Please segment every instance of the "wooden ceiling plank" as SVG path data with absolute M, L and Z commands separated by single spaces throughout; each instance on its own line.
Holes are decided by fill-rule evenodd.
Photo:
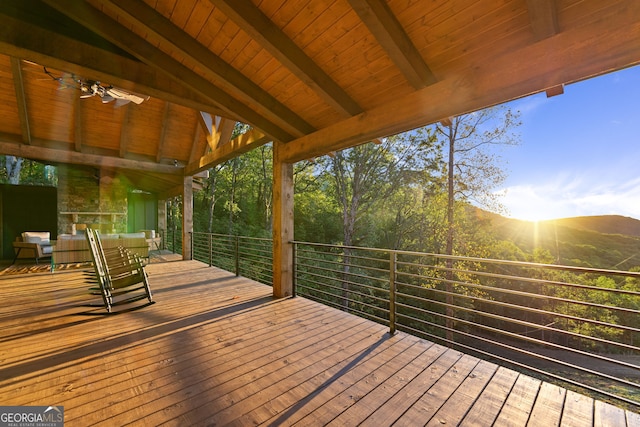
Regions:
M 28 111 L 21 66 L 21 61 L 19 58 L 11 57 L 11 68 L 13 79 L 18 110 L 18 112 L 23 144 L 31 144 L 31 134 Z
M 74 141 L 75 151 L 80 152 L 82 151 L 83 141 L 83 136 L 84 126 L 82 118 L 83 114 L 82 113 L 83 109 L 81 100 L 80 95 L 74 98 L 73 110 L 74 112 Z
M 385 0 L 348 0 L 352 7 L 379 43 L 403 74 L 409 83 L 417 90 L 436 82 L 436 78 L 399 22 L 387 4 Z
M 343 114 L 351 116 L 361 113 L 363 109 L 327 74 L 314 62 L 264 14 L 250 0 L 210 0 L 231 19 L 261 45 L 266 50 L 288 68 L 301 80 L 319 94 L 324 101 Z
M 474 67 L 406 96 L 330 126 L 282 146 L 282 160 L 291 163 L 319 156 L 366 142 L 378 137 L 395 134 L 439 121 L 454 116 L 474 111 L 542 91 L 556 86 L 581 80 L 600 74 L 640 63 L 640 45 L 632 43 L 620 43 L 620 40 L 635 40 L 639 37 L 640 3 L 634 3 L 623 9 L 612 11 L 606 19 L 596 19 L 590 24 L 563 31 L 554 37 L 545 39 L 516 51 L 503 54 L 493 58 L 481 66 Z M 567 66 L 567 61 L 571 61 L 571 67 Z M 538 66 L 532 67 L 532 61 Z
M 185 167 L 185 176 L 194 175 L 202 171 L 210 168 L 265 144 L 272 140 L 257 129 L 252 129 L 247 132 L 238 136 L 210 153 L 203 156 L 196 162 L 190 164 Z
M 107 82 L 113 85 L 191 108 L 216 114 L 222 113 L 221 109 L 190 89 L 178 84 L 172 79 L 143 63 L 126 58 L 35 26 L 2 13 L 2 2 L 0 2 L 0 16 L 3 25 L 0 25 L 0 53 L 10 56 L 27 59 L 46 66 L 94 79 Z M 92 58 L 89 66 L 87 58 Z
M 124 108 L 124 112 L 121 124 L 119 140 L 119 158 L 125 158 L 128 148 L 130 135 L 129 130 L 131 119 L 131 109 L 128 104 L 120 108 Z
M 171 57 L 96 9 L 86 4 L 79 5 L 75 0 L 42 0 L 47 4 L 77 22 L 87 27 L 92 31 L 151 66 L 184 84 L 194 91 L 201 94 L 232 117 L 240 117 L 243 121 L 261 129 L 275 139 L 286 142 L 293 139 L 292 135 L 263 117 L 181 63 Z
M 530 23 L 536 40 L 541 40 L 556 35 L 559 31 L 557 19 L 557 11 L 556 0 L 527 0 L 527 8 L 528 10 Z
M 194 135 L 188 162 L 190 164 L 197 160 L 200 157 L 205 154 L 206 154 L 202 148 L 199 142 L 203 132 L 203 127 L 199 121 L 195 124 Z
M 158 146 L 156 158 L 156 162 L 160 162 L 164 155 L 167 133 L 168 123 L 170 111 L 170 104 L 167 102 L 165 102 L 162 119 L 160 137 L 158 142 Z
M 257 104 L 260 108 L 260 113 L 282 126 L 298 137 L 316 130 L 301 117 L 219 57 L 141 0 L 92 0 L 92 3 L 112 10 L 122 15 L 146 32 L 150 33 L 159 38 L 186 57 L 190 62 L 198 64 L 213 79 L 221 83 L 221 87 L 246 102 Z
M 100 167 L 107 167 L 123 169 L 134 169 L 143 171 L 177 175 L 183 174 L 183 168 L 177 168 L 173 166 L 159 164 L 151 162 L 117 158 L 100 155 L 81 153 L 68 150 L 49 148 L 41 146 L 41 144 L 35 145 L 36 139 L 32 145 L 18 144 L 2 135 L 0 135 L 0 151 L 4 154 L 41 161 L 48 163 L 60 163 L 86 165 Z

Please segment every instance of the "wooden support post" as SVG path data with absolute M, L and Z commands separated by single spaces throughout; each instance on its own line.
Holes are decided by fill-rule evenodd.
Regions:
M 293 296 L 293 246 L 290 242 L 294 239 L 294 202 L 293 163 L 283 163 L 280 158 L 280 154 L 283 143 L 274 142 L 273 182 L 273 295 L 277 298 Z
M 193 230 L 193 178 L 190 176 L 184 176 L 183 193 L 183 212 L 182 219 L 183 217 L 182 242 L 183 242 L 182 247 L 183 260 L 188 260 L 192 259 L 191 242 L 191 238 Z
M 157 231 L 161 235 L 155 237 L 162 237 L 162 241 L 160 246 L 160 250 L 165 248 L 164 244 L 166 236 L 167 228 L 167 199 L 161 199 L 157 201 Z

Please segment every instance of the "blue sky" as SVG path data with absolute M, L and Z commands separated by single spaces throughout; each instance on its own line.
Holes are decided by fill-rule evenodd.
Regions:
M 502 200 L 510 217 L 531 220 L 580 216 L 616 214 L 640 219 L 640 66 L 623 70 L 565 86 L 564 94 L 549 98 L 543 93 L 511 102 L 510 107 L 521 111 L 521 145 L 501 150 L 500 155 L 505 162 L 508 178 L 501 189 L 505 194 Z

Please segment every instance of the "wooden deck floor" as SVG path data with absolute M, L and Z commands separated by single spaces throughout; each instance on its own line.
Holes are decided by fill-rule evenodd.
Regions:
M 302 298 L 272 300 L 271 288 L 194 261 L 149 264 L 147 268 L 156 304 L 110 316 L 88 304 L 97 300 L 87 293 L 82 272 L 74 271 L 0 276 L 0 405 L 64 405 L 66 426 L 106 425 L 235 426 L 263 425 L 406 426 L 426 425 L 505 426 L 539 425 L 544 426 L 639 426 L 640 416 L 403 333 L 390 336 L 385 327 Z

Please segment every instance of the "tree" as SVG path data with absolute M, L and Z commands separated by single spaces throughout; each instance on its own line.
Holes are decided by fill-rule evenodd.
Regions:
M 512 132 L 520 125 L 518 112 L 514 112 L 502 105 L 459 116 L 436 124 L 436 133 L 442 138 L 447 150 L 446 176 L 447 200 L 446 219 L 447 229 L 445 254 L 449 256 L 454 255 L 454 242 L 456 229 L 454 216 L 456 199 L 473 202 L 496 212 L 503 210 L 493 190 L 505 180 L 505 172 L 498 164 L 499 156 L 493 147 L 517 145 L 520 139 Z M 448 328 L 452 325 L 451 319 L 455 315 L 449 305 L 453 303 L 453 258 L 446 258 L 446 279 Z M 448 332 L 448 339 L 453 336 Z
M 513 146 L 519 144 L 519 136 L 513 131 L 520 125 L 518 112 L 514 112 L 503 106 L 498 106 L 453 118 L 435 125 L 436 132 L 443 140 L 443 144 L 447 147 L 446 184 L 448 198 L 447 205 L 447 222 L 448 228 L 446 250 L 447 255 L 453 254 L 453 244 L 455 231 L 454 222 L 454 205 L 457 200 L 464 200 L 498 213 L 504 210 L 493 190 L 506 179 L 505 171 L 500 164 L 501 158 L 495 147 Z
M 12 156 L 5 156 L 5 165 L 7 172 L 7 176 L 9 184 L 16 185 L 20 183 L 20 177 L 21 167 L 24 159 L 18 157 Z
M 344 250 L 342 278 L 344 305 L 347 306 L 348 284 L 348 277 L 350 273 L 351 255 L 350 247 L 367 236 L 367 229 L 364 225 L 366 216 L 372 211 L 375 206 L 380 206 L 395 193 L 399 191 L 411 175 L 406 171 L 426 170 L 425 165 L 434 152 L 434 141 L 429 130 L 422 128 L 415 131 L 386 138 L 379 143 L 369 143 L 339 152 L 330 157 L 327 170 L 332 184 L 332 193 L 342 212 L 342 221 Z
M 28 159 L 8 155 L 6 156 L 0 156 L 0 182 L 16 185 L 20 184 L 27 185 L 44 185 L 53 186 L 57 185 L 57 175 L 53 166 L 49 166 L 39 162 Z
M 343 227 L 343 245 L 350 246 L 365 238 L 367 233 L 361 225 L 365 218 L 376 206 L 381 207 L 394 195 L 398 195 L 403 186 L 424 180 L 423 174 L 430 174 L 436 152 L 432 132 L 427 128 L 420 128 L 413 131 L 384 138 L 380 143 L 370 143 L 354 147 L 337 153 L 330 158 L 327 171 L 332 184 L 332 193 L 342 211 Z

